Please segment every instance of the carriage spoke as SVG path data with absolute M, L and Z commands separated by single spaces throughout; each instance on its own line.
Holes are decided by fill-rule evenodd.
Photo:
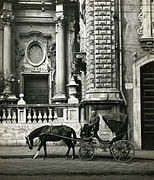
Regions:
M 94 156 L 94 148 L 91 144 L 87 143 L 84 143 L 80 148 L 78 154 L 79 152 L 79 158 L 83 160 L 91 160 Z
M 110 149 L 111 153 L 111 154 L 114 158 L 116 160 L 122 162 L 128 162 L 133 159 L 133 158 L 135 154 L 134 146 L 128 141 L 124 140 L 119 140 L 121 141 L 117 141 L 113 143 Z

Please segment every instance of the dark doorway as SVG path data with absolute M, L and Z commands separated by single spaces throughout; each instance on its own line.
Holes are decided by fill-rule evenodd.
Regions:
M 142 131 L 142 149 L 154 149 L 154 62 L 152 62 L 145 65 L 141 68 L 141 115 L 142 127 L 141 125 Z
M 24 78 L 24 88 L 25 100 L 27 104 L 48 104 L 49 93 L 48 82 L 48 76 L 46 75 L 25 75 Z

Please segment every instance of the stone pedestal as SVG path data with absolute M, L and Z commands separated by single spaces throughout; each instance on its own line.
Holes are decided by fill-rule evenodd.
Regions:
M 22 94 L 19 95 L 20 99 L 17 104 L 19 105 L 18 108 L 18 122 L 21 123 L 26 123 L 26 108 L 25 107 L 26 103 L 23 98 L 24 98 L 24 94 L 20 93 Z
M 72 77 L 70 83 L 67 85 L 69 93 L 68 103 L 70 104 L 74 104 L 79 103 L 79 100 L 74 96 L 77 94 L 76 87 L 79 85 L 75 83 L 74 78 L 75 77 Z

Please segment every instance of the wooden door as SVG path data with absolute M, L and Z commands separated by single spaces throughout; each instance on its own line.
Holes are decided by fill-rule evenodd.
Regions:
M 149 63 L 141 68 L 141 115 L 142 127 L 141 125 L 142 131 L 142 149 L 154 149 L 154 62 L 150 63 Z
M 46 75 L 25 75 L 24 78 L 24 88 L 25 100 L 27 104 L 48 104 L 49 93 L 48 84 L 48 76 Z

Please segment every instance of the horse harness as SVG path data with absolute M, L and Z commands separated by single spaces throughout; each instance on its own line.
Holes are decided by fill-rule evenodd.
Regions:
M 48 125 L 44 128 L 44 132 L 41 133 L 40 136 L 45 135 L 49 135 L 58 137 L 63 138 L 65 138 L 65 136 L 62 136 L 52 132 L 52 131 L 54 128 L 54 126 L 53 125 L 49 126 Z M 62 128 L 64 125 L 61 125 Z

